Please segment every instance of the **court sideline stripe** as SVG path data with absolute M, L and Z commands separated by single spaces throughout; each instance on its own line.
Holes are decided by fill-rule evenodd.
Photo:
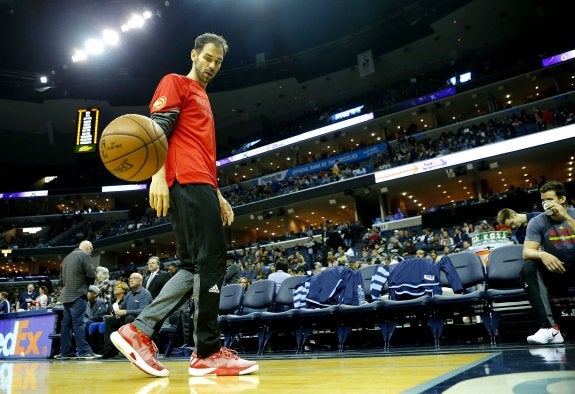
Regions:
M 502 354 L 501 352 L 497 352 L 483 357 L 480 359 L 460 367 L 452 371 L 446 373 L 435 378 L 429 380 L 421 384 L 402 392 L 404 394 L 414 394 L 423 392 L 437 385 L 462 373 L 493 358 Z

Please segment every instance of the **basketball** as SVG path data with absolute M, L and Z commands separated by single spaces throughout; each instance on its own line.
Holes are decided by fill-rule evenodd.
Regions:
M 99 151 L 100 157 L 107 170 L 120 179 L 134 182 L 146 180 L 152 177 L 161 167 L 165 162 L 168 146 L 167 139 L 161 127 L 148 117 L 136 114 L 127 114 L 119 117 L 110 122 L 103 132 L 99 144 Z

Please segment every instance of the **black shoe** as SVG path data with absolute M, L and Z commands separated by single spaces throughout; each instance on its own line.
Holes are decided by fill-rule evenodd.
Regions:
M 92 353 L 86 353 L 88 354 L 79 355 L 77 358 L 81 360 L 91 360 L 101 358 L 104 356 L 98 354 Z
M 55 359 L 62 360 L 68 360 L 75 359 L 78 357 L 74 354 L 70 355 L 64 355 L 58 354 L 54 356 Z
M 101 358 L 106 359 L 113 359 L 116 355 L 110 352 L 105 352 L 103 353 Z

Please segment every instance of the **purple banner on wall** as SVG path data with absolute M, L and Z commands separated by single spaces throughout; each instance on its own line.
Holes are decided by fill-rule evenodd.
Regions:
M 434 101 L 456 94 L 456 87 L 450 87 L 445 89 L 429 94 L 404 102 L 400 105 L 404 108 L 409 108 L 413 107 L 430 102 Z
M 17 317 L 10 319 L 0 319 L 0 359 L 13 358 L 47 358 L 50 354 L 52 341 L 49 337 L 53 330 L 56 316 L 53 312 L 41 315 L 34 315 L 23 317 Z
M 575 50 L 573 50 L 562 53 L 546 58 L 542 59 L 542 63 L 543 67 L 551 66 L 551 65 L 559 63 L 575 58 Z

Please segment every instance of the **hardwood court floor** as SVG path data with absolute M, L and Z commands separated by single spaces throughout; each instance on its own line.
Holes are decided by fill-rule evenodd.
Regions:
M 82 393 L 136 393 L 140 394 L 179 393 L 234 393 L 239 392 L 280 393 L 391 393 L 448 392 L 495 394 L 508 392 L 535 393 L 545 392 L 564 393 L 575 393 L 575 344 L 557 347 L 531 348 L 524 346 L 497 348 L 484 347 L 459 348 L 437 351 L 430 349 L 415 349 L 385 353 L 374 351 L 352 351 L 341 354 L 328 352 L 300 355 L 290 354 L 270 355 L 259 359 L 260 371 L 256 374 L 239 377 L 220 377 L 198 378 L 187 376 L 187 359 L 162 360 L 171 372 L 170 378 L 152 378 L 144 374 L 124 360 L 88 361 L 22 360 L 12 361 L 2 360 L 0 368 L 0 394 L 37 393 L 71 394 Z

